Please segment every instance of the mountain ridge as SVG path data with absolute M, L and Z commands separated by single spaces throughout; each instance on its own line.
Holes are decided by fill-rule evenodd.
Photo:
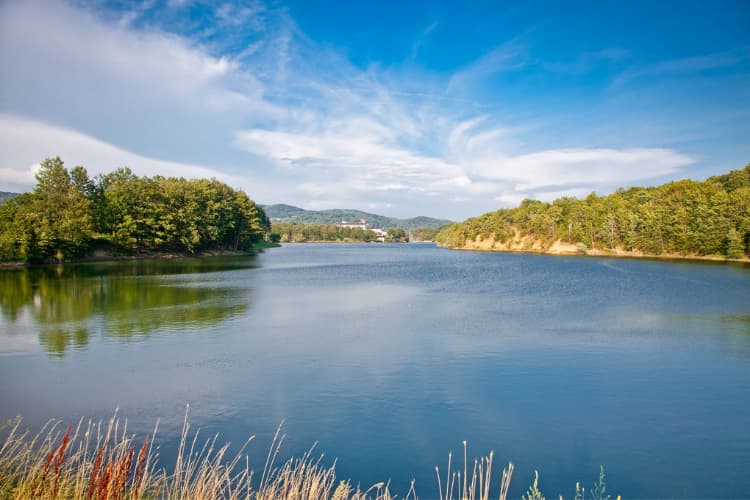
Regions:
M 423 216 L 402 219 L 375 214 L 353 209 L 306 210 L 292 205 L 284 204 L 270 204 L 261 206 L 272 222 L 285 222 L 307 224 L 337 224 L 343 221 L 356 222 L 364 218 L 371 227 L 384 228 L 394 227 L 409 230 L 421 227 L 436 228 L 453 223 L 453 221 Z
M 10 192 L 0 191 L 0 204 L 1 204 L 12 198 L 20 195 L 21 193 Z

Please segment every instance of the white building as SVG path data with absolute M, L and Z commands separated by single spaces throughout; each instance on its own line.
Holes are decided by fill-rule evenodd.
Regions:
M 368 229 L 366 220 L 364 219 L 360 219 L 358 223 L 349 222 L 342 220 L 341 223 L 337 224 L 336 223 L 336 227 L 345 228 L 359 228 L 364 230 Z

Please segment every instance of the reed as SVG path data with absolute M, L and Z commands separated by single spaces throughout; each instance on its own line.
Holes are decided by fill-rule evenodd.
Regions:
M 80 419 L 76 426 L 68 425 L 63 432 L 61 421 L 49 421 L 36 435 L 22 429 L 20 417 L 0 428 L 5 435 L 0 444 L 0 499 L 61 499 L 116 500 L 155 498 L 170 500 L 205 499 L 299 500 L 318 499 L 347 500 L 390 500 L 395 498 L 388 482 L 381 482 L 364 489 L 336 477 L 336 463 L 324 465 L 321 456 L 314 455 L 314 447 L 300 457 L 277 463 L 284 437 L 280 426 L 273 439 L 260 478 L 256 481 L 245 450 L 254 437 L 249 438 L 235 454 L 228 456 L 229 444 L 219 445 L 217 435 L 202 439 L 199 431 L 192 431 L 186 412 L 174 467 L 170 472 L 160 464 L 158 447 L 154 445 L 159 423 L 152 434 L 140 441 L 127 431 L 127 422 L 115 414 L 106 422 Z M 492 488 L 501 500 L 506 500 L 514 467 L 512 463 L 500 470 L 500 486 L 493 483 L 493 453 L 469 462 L 466 442 L 464 443 L 463 467 L 453 471 L 451 453 L 443 476 L 436 466 L 440 500 L 489 500 Z M 606 500 L 603 470 L 599 482 L 592 491 L 591 497 Z M 402 499 L 418 499 L 413 483 Z M 583 498 L 579 489 L 575 498 Z M 536 480 L 532 488 L 538 492 Z

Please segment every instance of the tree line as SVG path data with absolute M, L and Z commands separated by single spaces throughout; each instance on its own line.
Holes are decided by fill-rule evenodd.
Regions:
M 445 225 L 438 228 L 426 227 L 419 227 L 410 231 L 409 233 L 412 241 L 417 242 L 430 241 L 434 241 L 436 236 L 440 230 L 448 226 Z
M 85 167 L 77 166 L 68 171 L 60 157 L 44 159 L 36 176 L 36 185 L 32 192 L 15 197 L 0 206 L 0 261 L 44 261 L 83 257 L 98 248 L 111 247 L 128 252 L 138 253 L 145 251 L 195 253 L 208 250 L 229 250 L 246 251 L 265 239 L 270 229 L 270 224 L 263 210 L 243 192 L 214 179 L 189 180 L 171 177 L 138 177 L 128 168 L 120 168 L 110 173 L 89 178 Z
M 274 222 L 271 236 L 271 240 L 275 242 L 285 243 L 312 242 L 369 242 L 376 241 L 377 235 L 372 231 L 354 227 L 339 227 L 334 224 L 305 224 L 281 222 Z
M 356 227 L 339 227 L 333 224 L 274 222 L 270 237 L 271 241 L 280 243 L 317 242 L 376 242 L 378 235 L 373 231 Z M 396 227 L 386 228 L 385 240 L 389 242 L 409 242 L 408 232 L 402 228 Z
M 703 256 L 720 255 L 730 258 L 742 258 L 750 255 L 750 164 L 743 169 L 731 171 L 727 174 L 710 178 L 705 181 L 681 180 L 656 187 L 620 189 L 607 196 L 597 196 L 594 192 L 584 199 L 568 197 L 559 198 L 550 203 L 527 199 L 518 208 L 497 210 L 444 228 L 436 237 L 439 244 L 455 248 L 464 246 L 467 240 L 494 237 L 496 241 L 504 243 L 515 237 L 531 236 L 547 247 L 557 240 L 592 248 L 638 251 L 651 255 L 671 254 Z

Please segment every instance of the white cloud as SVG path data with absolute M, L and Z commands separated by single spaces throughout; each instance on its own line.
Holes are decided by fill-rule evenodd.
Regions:
M 503 128 L 480 129 L 483 120 L 475 120 L 458 123 L 450 133 L 450 155 L 457 158 L 470 176 L 490 180 L 520 183 L 529 191 L 550 186 L 581 184 L 594 187 L 620 184 L 672 174 L 694 161 L 691 157 L 666 148 L 577 148 L 545 150 L 527 153 L 513 154 L 504 148 L 501 140 L 508 132 Z
M 515 193 L 510 191 L 506 191 L 495 197 L 495 200 L 501 203 L 503 207 L 516 206 L 521 202 L 528 197 L 525 193 Z
M 76 131 L 14 116 L 0 115 L 0 150 L 5 151 L 0 163 L 0 190 L 20 189 L 26 192 L 33 187 L 35 172 L 40 161 L 47 157 L 59 156 L 66 162 L 66 166 L 82 165 L 86 167 L 90 176 L 111 171 L 119 167 L 126 166 L 139 175 L 156 175 L 192 178 L 216 178 L 238 188 L 249 188 L 258 185 L 245 176 L 230 175 L 208 166 L 181 163 L 151 158 L 130 152 Z
M 316 132 L 285 132 L 256 129 L 237 132 L 235 136 L 235 146 L 255 154 L 268 156 L 290 168 L 301 178 L 329 178 L 328 183 L 312 182 L 303 184 L 303 190 L 320 196 L 326 189 L 333 192 L 335 183 L 346 192 L 402 191 L 421 192 L 461 175 L 461 168 L 439 158 L 427 156 L 400 146 L 388 130 L 363 118 L 343 127 L 336 126 Z
M 736 66 L 750 60 L 750 50 L 743 48 L 705 55 L 667 60 L 626 70 L 616 77 L 612 83 L 613 87 L 621 86 L 645 77 L 682 77 L 686 74 L 697 73 Z
M 448 83 L 447 90 L 451 92 L 470 90 L 474 86 L 483 82 L 497 73 L 517 70 L 523 67 L 527 62 L 527 46 L 519 40 L 512 40 L 494 48 L 473 62 L 453 74 Z
M 668 149 L 650 148 L 624 149 L 593 149 L 579 148 L 573 149 L 549 150 L 508 157 L 497 156 L 491 157 L 482 157 L 469 163 L 469 170 L 476 175 L 490 179 L 512 180 L 526 183 L 528 190 L 553 185 L 579 184 L 596 185 L 610 185 L 657 177 L 677 172 L 679 168 L 694 162 L 691 158 Z
M 0 3 L 0 112 L 58 124 L 148 157 L 163 157 L 183 163 L 201 162 L 227 166 L 242 164 L 237 154 L 232 155 L 231 129 L 239 124 L 272 119 L 278 111 L 276 106 L 264 97 L 263 85 L 231 57 L 221 54 L 215 55 L 197 42 L 150 27 L 138 28 L 96 15 L 90 10 L 74 7 L 61 1 L 44 0 L 29 2 L 10 0 Z
M 95 106 L 102 93 L 95 90 L 103 84 L 110 85 L 125 95 L 136 93 L 141 95 L 162 98 L 222 109 L 254 104 L 252 80 L 236 81 L 237 71 L 235 64 L 228 57 L 214 57 L 180 37 L 156 31 L 139 30 L 100 20 L 85 10 L 75 9 L 61 2 L 47 1 L 24 2 L 10 1 L 3 5 L 0 18 L 0 59 L 5 75 L 3 79 L 7 92 L 17 92 L 19 83 L 31 85 L 24 94 L 4 95 L 4 99 L 42 97 L 50 91 L 57 97 L 86 92 Z

